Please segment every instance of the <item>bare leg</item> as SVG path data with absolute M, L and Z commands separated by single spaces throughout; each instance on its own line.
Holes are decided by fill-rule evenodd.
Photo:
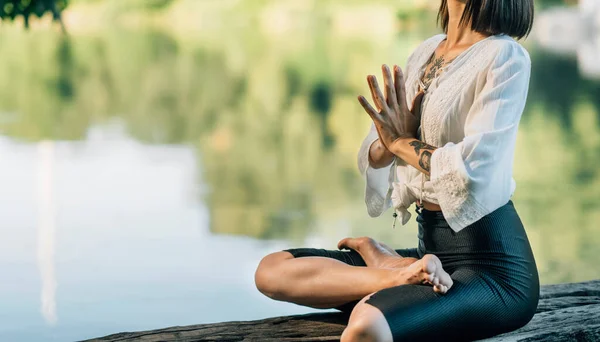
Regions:
M 348 324 L 341 336 L 340 342 L 368 341 L 371 342 L 393 342 L 393 337 L 392 332 L 387 322 L 385 317 L 381 311 L 375 307 L 365 302 L 371 295 L 371 294 L 364 297 L 354 308 L 350 316 Z
M 286 251 L 271 253 L 263 258 L 258 267 L 255 274 L 256 287 L 264 294 L 276 300 L 286 301 L 315 308 L 334 308 L 346 303 L 361 299 L 367 295 L 385 288 L 406 284 L 423 284 L 429 276 L 417 262 L 413 266 L 402 268 L 389 269 L 352 266 L 335 259 L 322 257 L 308 257 L 294 258 L 292 254 Z
M 434 291 L 443 294 L 454 284 L 449 274 L 443 269 L 441 261 L 433 254 L 425 254 L 422 259 L 410 258 L 406 258 L 399 255 L 390 247 L 369 237 L 361 237 L 359 238 L 346 238 L 341 240 L 338 244 L 338 249 L 346 248 L 353 249 L 361 255 L 368 267 L 385 268 L 401 268 L 410 266 L 415 263 L 421 263 L 421 268 L 430 275 L 426 278 L 426 282 L 434 285 Z

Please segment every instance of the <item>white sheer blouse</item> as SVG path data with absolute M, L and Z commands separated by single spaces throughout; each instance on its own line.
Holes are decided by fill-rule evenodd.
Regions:
M 368 157 L 370 146 L 378 137 L 373 124 L 361 146 L 358 156 L 358 168 L 366 179 L 365 202 L 370 216 L 377 217 L 392 206 L 404 226 L 412 216 L 407 208 L 422 195 L 423 200 L 439 205 L 450 227 L 457 232 L 508 202 L 515 190 L 516 184 L 512 174 L 515 144 L 519 122 L 524 109 L 528 92 L 531 67 L 530 57 L 526 49 L 511 37 L 504 35 L 494 35 L 479 41 L 457 56 L 431 84 L 423 99 L 421 110 L 421 124 L 417 138 L 439 148 L 432 152 L 430 178 L 398 157 L 389 167 L 375 169 L 370 166 Z M 419 89 L 419 82 L 427 62 L 440 43 L 447 37 L 444 33 L 429 38 L 419 45 L 409 57 L 405 70 L 407 104 L 411 104 Z M 421 192 L 421 177 L 425 177 Z

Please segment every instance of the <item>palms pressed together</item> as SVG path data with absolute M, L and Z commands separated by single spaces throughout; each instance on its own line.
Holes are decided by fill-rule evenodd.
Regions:
M 380 142 L 389 150 L 392 150 L 392 146 L 401 138 L 412 138 L 416 137 L 418 128 L 420 124 L 420 109 L 422 93 L 416 96 L 411 109 L 409 109 L 406 99 L 405 81 L 403 73 L 399 66 L 395 66 L 393 76 L 388 66 L 383 64 L 382 69 L 383 73 L 385 96 L 382 92 L 374 75 L 368 75 L 367 80 L 376 109 L 362 95 L 358 97 L 360 103 L 373 121 L 379 135 Z
M 381 144 L 389 151 L 393 150 L 393 145 L 403 138 L 415 138 L 420 124 L 420 115 L 423 92 L 419 92 L 415 98 L 410 109 L 407 106 L 404 75 L 399 67 L 395 65 L 393 77 L 387 65 L 382 66 L 385 96 L 379 87 L 376 77 L 372 75 L 367 76 L 367 80 L 376 109 L 362 96 L 357 97 L 360 103 L 373 121 L 378 133 Z M 367 267 L 372 267 L 386 269 L 399 269 L 404 270 L 418 279 L 418 283 L 432 285 L 435 292 L 442 294 L 446 293 L 453 283 L 449 274 L 443 270 L 441 262 L 438 257 L 432 254 L 426 254 L 420 259 L 400 256 L 394 249 L 369 237 L 361 237 L 359 238 L 346 238 L 339 241 L 337 249 L 349 249 L 357 251 L 365 261 Z

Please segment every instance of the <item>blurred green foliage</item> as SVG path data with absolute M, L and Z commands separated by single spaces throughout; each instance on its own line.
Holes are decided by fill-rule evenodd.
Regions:
M 365 2 L 361 0 L 331 0 L 327 1 L 305 0 L 245 0 L 241 1 L 219 0 L 81 0 L 0 0 L 0 19 L 13 20 L 21 15 L 24 19 L 24 26 L 28 28 L 31 15 L 40 17 L 49 12 L 55 20 L 61 21 L 61 12 L 71 3 L 84 6 L 88 4 L 101 6 L 102 12 L 109 13 L 109 17 L 115 18 L 126 14 L 137 13 L 161 12 L 175 5 L 193 15 L 199 10 L 238 12 L 249 17 L 269 7 L 312 8 L 317 13 L 324 10 L 332 11 L 349 8 L 353 6 L 364 6 Z M 402 25 L 414 25 L 424 21 L 436 13 L 438 3 L 429 3 L 417 0 L 379 0 L 370 2 L 370 6 L 384 6 L 394 10 L 398 21 Z M 551 6 L 558 6 L 566 4 L 575 4 L 578 0 L 535 0 L 537 8 L 541 9 Z M 89 16 L 90 12 L 84 15 Z
M 364 76 L 378 71 L 382 62 L 403 65 L 413 48 L 436 31 L 432 21 L 427 21 L 428 30 L 413 28 L 375 37 L 358 35 L 353 27 L 330 25 L 317 14 L 304 29 L 283 31 L 258 25 L 253 30 L 236 27 L 201 31 L 193 35 L 178 35 L 162 29 L 112 29 L 69 37 L 42 31 L 26 32 L 9 26 L 0 33 L 0 132 L 11 139 L 33 142 L 49 139 L 78 141 L 87 139 L 88 130 L 117 120 L 131 137 L 146 144 L 185 144 L 196 150 L 199 172 L 197 180 L 209 189 L 201 198 L 210 210 L 210 230 L 216 234 L 239 234 L 263 239 L 286 238 L 301 244 L 308 238 L 315 236 L 333 243 L 343 235 L 368 235 L 400 248 L 416 246 L 416 226 L 413 218 L 408 225 L 391 230 L 391 216 L 371 220 L 364 207 L 364 181 L 355 169 L 356 151 L 371 122 L 355 99 L 368 91 Z M 579 74 L 576 57 L 553 55 L 528 42 L 533 66 L 529 101 L 521 123 L 514 166 L 517 185 L 514 201 L 531 239 L 543 284 L 599 278 L 600 217 L 600 176 L 596 166 L 600 160 L 600 103 L 597 96 L 600 84 Z M 364 25 L 377 26 L 377 16 L 366 17 Z
M 68 0 L 0 0 L 0 18 L 4 20 L 13 20 L 18 16 L 23 16 L 25 21 L 25 25 L 28 26 L 29 18 L 32 15 L 40 17 L 47 13 L 52 13 L 54 20 L 59 20 L 61 11 L 65 9 L 68 4 Z

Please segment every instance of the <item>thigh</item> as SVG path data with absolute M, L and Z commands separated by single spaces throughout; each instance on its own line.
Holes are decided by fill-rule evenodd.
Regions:
M 313 248 L 292 248 L 283 250 L 290 253 L 296 258 L 301 257 L 319 257 L 332 258 L 343 262 L 351 266 L 366 267 L 366 263 L 359 253 L 353 250 L 332 250 Z M 353 309 L 360 300 L 355 300 L 336 307 L 335 309 L 339 310 L 345 313 L 351 313 Z
M 292 254 L 294 258 L 303 257 L 323 257 L 336 259 L 352 266 L 366 267 L 366 263 L 359 253 L 353 250 L 333 250 L 314 248 L 291 248 L 283 250 Z M 395 250 L 400 256 L 405 257 L 420 258 L 415 247 L 411 249 L 397 249 Z M 359 301 L 360 300 L 355 300 L 334 308 L 348 314 L 352 312 L 352 311 Z
M 402 285 L 378 291 L 365 302 L 378 308 L 384 315 L 394 337 L 394 341 L 411 341 L 419 339 L 466 341 L 489 337 L 518 328 L 519 324 L 506 308 L 502 294 L 488 278 L 482 276 L 476 271 L 468 269 L 459 269 L 451 275 L 454 282 L 453 287 L 444 295 L 437 294 L 430 285 Z

